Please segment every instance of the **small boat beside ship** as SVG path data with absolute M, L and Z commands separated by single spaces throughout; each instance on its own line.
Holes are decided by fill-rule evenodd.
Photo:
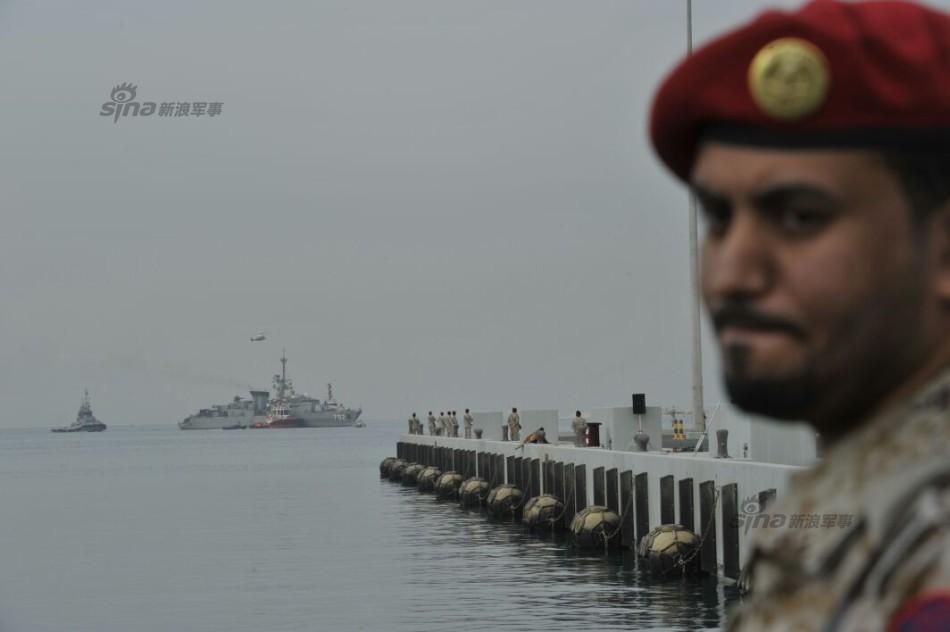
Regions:
M 291 414 L 287 405 L 284 401 L 276 400 L 273 404 L 266 418 L 266 426 L 269 428 L 297 428 L 303 426 L 303 420 Z
M 76 419 L 71 425 L 63 427 L 52 428 L 51 431 L 56 433 L 75 432 L 99 432 L 107 430 L 107 426 L 96 418 L 92 411 L 88 390 L 85 390 L 83 399 L 80 406 Z

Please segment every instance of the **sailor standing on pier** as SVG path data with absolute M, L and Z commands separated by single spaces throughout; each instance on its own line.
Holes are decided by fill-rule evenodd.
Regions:
M 438 434 L 441 436 L 449 436 L 448 428 L 448 418 L 444 412 L 440 411 L 438 422 Z
M 827 449 L 817 466 L 793 476 L 788 493 L 766 511 L 784 524 L 755 529 L 743 581 L 752 592 L 732 616 L 728 630 L 924 631 L 946 629 L 950 612 L 950 13 L 908 2 L 845 2 L 822 0 L 792 12 L 771 11 L 708 44 L 684 60 L 664 81 L 652 106 L 651 137 L 660 159 L 696 194 L 706 222 L 701 261 L 702 294 L 718 339 L 726 387 L 732 402 L 748 412 L 785 420 L 806 420 L 820 433 Z
M 465 412 L 463 417 L 464 429 L 464 437 L 468 439 L 472 439 L 472 432 L 474 419 L 469 409 L 465 409 Z
M 437 434 L 436 419 L 432 411 L 429 411 L 427 419 L 428 423 L 429 432 L 430 436 L 434 436 Z
M 412 413 L 412 414 L 408 421 L 409 427 L 409 434 L 421 434 L 420 429 L 418 425 L 419 421 L 416 417 L 416 413 Z
M 587 423 L 586 419 L 582 416 L 581 411 L 576 411 L 575 417 L 572 421 L 572 427 L 575 437 L 575 447 L 584 447 L 586 444 L 586 435 Z
M 509 440 L 514 441 L 519 440 L 519 434 L 521 429 L 520 418 L 516 407 L 512 407 L 512 412 L 507 419 L 507 423 L 509 431 Z
M 451 436 L 457 438 L 459 435 L 458 431 L 459 429 L 459 423 L 457 417 L 457 411 L 452 410 L 451 413 L 450 418 Z

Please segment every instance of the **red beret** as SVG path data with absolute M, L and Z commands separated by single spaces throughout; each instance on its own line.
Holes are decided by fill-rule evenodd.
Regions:
M 680 179 L 688 179 L 699 143 L 705 137 L 744 144 L 778 147 L 950 147 L 950 14 L 908 2 L 889 1 L 848 3 L 831 0 L 816 0 L 793 12 L 767 11 L 750 23 L 703 46 L 678 65 L 661 85 L 652 107 L 650 136 L 660 158 Z

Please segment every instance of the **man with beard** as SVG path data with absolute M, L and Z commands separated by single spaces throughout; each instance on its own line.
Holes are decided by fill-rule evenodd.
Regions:
M 696 193 L 705 221 L 700 282 L 722 354 L 725 383 L 732 402 L 746 411 L 779 419 L 807 420 L 822 436 L 827 449 L 819 465 L 792 478 L 789 491 L 769 513 L 788 516 L 785 527 L 757 529 L 743 579 L 752 592 L 730 620 L 731 630 L 934 630 L 950 621 L 950 18 L 939 10 L 902 2 L 845 3 L 829 0 L 811 3 L 794 12 L 771 11 L 703 47 L 680 64 L 663 83 L 652 106 L 651 137 L 660 159 Z

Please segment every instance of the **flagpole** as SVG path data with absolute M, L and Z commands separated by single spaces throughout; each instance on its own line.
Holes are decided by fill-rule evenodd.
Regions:
M 703 383 L 701 345 L 701 327 L 700 310 L 701 300 L 698 249 L 698 237 L 697 200 L 694 192 L 690 189 L 689 198 L 689 243 L 690 265 L 692 340 L 692 402 L 694 427 L 696 431 L 705 433 L 707 429 L 705 420 L 703 396 Z M 688 55 L 692 55 L 692 0 L 686 0 L 687 18 L 687 49 Z

